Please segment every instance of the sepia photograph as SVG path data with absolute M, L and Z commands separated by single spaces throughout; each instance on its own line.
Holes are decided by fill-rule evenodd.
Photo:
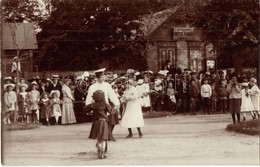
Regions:
M 142 165 L 171 165 L 260 165 L 260 0 L 255 0 L 0 0 L 1 6 L 1 55 L 1 165 L 6 166 L 80 166 L 107 165 L 111 166 Z

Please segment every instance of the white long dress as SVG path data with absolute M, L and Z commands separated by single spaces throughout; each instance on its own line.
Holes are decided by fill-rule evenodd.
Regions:
M 242 89 L 241 92 L 242 97 L 241 112 L 249 112 L 254 110 L 253 105 L 251 98 L 251 96 L 249 96 L 251 95 L 246 96 L 245 89 Z M 251 92 L 251 90 L 249 89 L 248 91 L 250 95 Z
M 260 91 L 257 85 L 254 85 L 251 89 L 252 93 L 251 94 L 251 99 L 253 104 L 254 110 L 255 111 L 259 111 L 260 109 Z
M 61 123 L 64 124 L 69 124 L 76 123 L 76 120 L 74 111 L 73 106 L 73 102 L 74 98 L 73 98 L 71 90 L 68 86 L 64 85 L 62 87 L 63 98 L 62 113 L 62 118 Z
M 130 89 L 125 91 L 124 96 L 125 96 L 127 100 L 128 98 L 127 102 L 125 112 L 122 119 L 121 123 L 121 127 L 128 128 L 132 128 L 143 127 L 144 125 L 144 121 L 141 106 L 140 102 L 139 102 L 137 89 L 133 86 L 132 86 L 129 88 Z M 129 100 L 130 99 L 132 100 Z
M 142 86 L 144 94 L 145 94 L 147 95 L 143 97 L 143 106 L 146 107 L 150 107 L 151 106 L 150 95 L 148 94 L 150 91 L 150 87 L 148 83 L 144 83 Z

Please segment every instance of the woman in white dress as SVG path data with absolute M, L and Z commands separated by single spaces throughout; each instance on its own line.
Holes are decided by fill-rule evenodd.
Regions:
M 245 122 L 246 118 L 246 113 L 251 113 L 251 115 L 254 119 L 253 115 L 253 111 L 254 109 L 253 104 L 251 100 L 251 96 L 249 96 L 253 93 L 252 92 L 249 88 L 249 87 L 248 83 L 242 83 L 242 88 L 241 92 L 242 98 L 241 110 L 240 110 L 242 114 L 243 112 L 243 119 Z
M 70 90 L 69 85 L 71 81 L 70 79 L 64 79 L 64 85 L 62 85 L 63 102 L 62 109 L 62 119 L 61 124 L 71 124 L 76 123 L 75 112 L 74 114 L 73 103 L 74 100 L 71 89 Z
M 251 78 L 250 81 L 250 85 L 252 86 L 251 89 L 252 93 L 251 91 L 251 99 L 253 104 L 254 110 L 254 117 L 256 120 L 256 115 L 258 115 L 258 120 L 260 116 L 260 91 L 256 83 L 257 83 L 257 80 L 255 78 Z
M 139 135 L 139 137 L 142 137 L 143 135 L 140 128 L 144 126 L 144 121 L 143 117 L 142 110 L 138 94 L 136 87 L 136 83 L 135 81 L 131 81 L 128 85 L 128 86 L 126 90 L 123 95 L 126 101 L 126 108 L 121 122 L 121 126 L 125 128 L 128 128 L 128 132 L 129 132 L 128 136 L 126 136 L 126 138 L 130 138 L 133 137 L 132 129 L 130 128 L 137 128 Z

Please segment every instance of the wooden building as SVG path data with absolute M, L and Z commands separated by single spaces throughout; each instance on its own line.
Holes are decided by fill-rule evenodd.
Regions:
M 1 60 L 2 64 L 2 72 L 5 74 L 11 73 L 11 71 L 13 60 L 14 57 L 17 56 L 17 50 L 19 50 L 20 54 L 19 58 L 20 58 L 21 73 L 22 72 L 33 72 L 33 57 L 34 53 L 38 48 L 38 46 L 35 32 L 34 23 L 4 23 L 2 26 L 2 50 L 1 48 L 2 54 Z
M 178 6 L 147 16 L 143 19 L 145 27 L 149 42 L 147 48 L 147 60 L 148 68 L 153 71 L 158 71 L 164 68 L 166 61 L 169 60 L 174 68 L 179 68 L 183 71 L 185 69 L 192 71 L 200 71 L 207 70 L 210 68 L 215 68 L 215 55 L 211 44 L 206 45 L 203 41 L 201 33 L 196 27 L 192 27 L 189 23 L 186 23 L 181 20 L 179 16 L 180 15 Z

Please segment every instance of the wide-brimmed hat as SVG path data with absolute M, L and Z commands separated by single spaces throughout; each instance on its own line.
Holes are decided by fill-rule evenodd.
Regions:
M 140 85 L 144 83 L 144 79 L 138 79 L 137 84 Z
M 24 87 L 25 87 L 26 90 L 28 87 L 28 85 L 24 83 L 20 84 L 19 83 L 19 88 Z
M 12 77 L 10 76 L 6 77 L 4 77 L 4 81 L 13 81 Z
M 85 71 L 82 75 L 81 77 L 84 79 L 85 78 L 90 76 L 90 73 L 87 71 Z
M 161 70 L 157 73 L 164 76 L 166 76 L 169 71 L 167 70 Z
M 243 82 L 242 85 L 242 86 L 247 87 L 248 87 L 249 84 L 247 82 Z
M 11 89 L 14 89 L 15 88 L 15 84 L 9 83 L 10 84 L 6 84 L 4 85 L 4 89 L 6 92 L 7 87 L 11 87 Z
M 30 86 L 35 85 L 37 88 L 39 86 L 37 82 L 36 81 L 32 81 L 30 84 Z
M 53 75 L 52 75 L 51 79 L 59 79 L 60 78 L 59 75 L 55 75 L 57 74 Z
M 60 91 L 58 90 L 52 90 L 50 94 L 50 98 L 51 96 L 52 98 L 53 94 L 57 94 L 58 98 L 60 97 Z

